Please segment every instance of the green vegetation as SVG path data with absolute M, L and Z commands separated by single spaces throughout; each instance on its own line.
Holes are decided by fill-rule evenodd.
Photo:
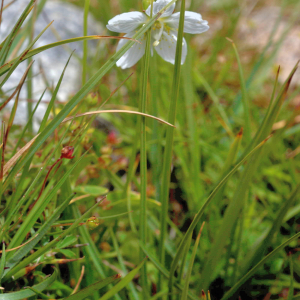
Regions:
M 175 65 L 165 62 L 155 53 L 151 57 L 150 30 L 158 17 L 154 14 L 119 51 L 115 51 L 119 36 L 105 29 L 97 36 L 87 36 L 88 11 L 104 25 L 118 13 L 143 10 L 143 1 L 133 0 L 106 1 L 98 0 L 72 1 L 84 11 L 84 36 L 36 48 L 35 44 L 50 24 L 37 36 L 32 37 L 33 24 L 47 1 L 31 1 L 0 45 L 1 102 L 0 106 L 2 122 L 0 138 L 0 237 L 3 242 L 0 260 L 0 300 L 31 299 L 131 299 L 168 299 L 172 300 L 203 299 L 300 299 L 300 266 L 298 255 L 300 212 L 299 196 L 300 184 L 300 154 L 299 95 L 299 82 L 293 82 L 298 63 L 283 82 L 275 59 L 287 36 L 297 24 L 300 6 L 298 1 L 282 1 L 280 13 L 262 49 L 248 47 L 239 30 L 248 9 L 246 1 L 221 1 L 210 5 L 202 1 L 176 1 L 176 11 L 190 10 L 201 13 L 212 29 L 198 36 L 183 34 L 183 16 L 179 23 Z M 71 53 L 65 68 L 52 89 L 46 112 L 35 133 L 33 123 L 37 108 L 43 99 L 44 92 L 34 103 L 28 101 L 27 109 L 30 115 L 25 125 L 15 125 L 14 120 L 22 88 L 26 86 L 28 99 L 32 98 L 32 66 L 35 55 L 50 48 L 64 45 L 71 48 L 73 41 L 83 41 L 81 84 L 64 104 L 57 101 L 57 93 L 64 84 L 64 75 L 70 59 L 78 59 L 78 54 Z M 116 66 L 116 61 L 142 37 L 147 41 L 146 54 L 133 68 L 122 70 Z M 2 91 L 12 72 L 23 62 L 28 66 L 18 86 L 9 92 Z M 185 64 L 181 65 L 183 35 L 187 42 L 188 52 Z M 97 41 L 97 53 L 92 58 L 89 40 Z M 4 113 L 9 102 L 13 103 L 9 114 Z M 261 9 L 262 4 L 257 3 L 254 9 Z M 217 21 L 222 23 L 218 30 Z M 287 16 L 288 21 L 280 23 Z

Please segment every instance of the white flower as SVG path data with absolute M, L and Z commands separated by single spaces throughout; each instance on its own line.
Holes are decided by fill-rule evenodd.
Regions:
M 175 8 L 175 3 L 173 3 L 160 17 L 153 25 L 151 31 L 152 48 L 151 51 L 153 54 L 153 47 L 162 58 L 168 62 L 174 64 L 175 60 L 177 36 L 179 23 L 180 13 L 176 13 L 172 14 Z M 112 31 L 122 33 L 126 33 L 125 37 L 132 38 L 137 31 L 147 22 L 151 13 L 151 4 L 145 12 L 145 14 L 141 12 L 130 12 L 117 15 L 108 22 L 107 28 Z M 136 43 L 118 60 L 116 64 L 123 69 L 129 68 L 138 62 L 145 52 L 146 40 L 146 33 L 139 40 L 142 44 Z M 185 33 L 198 34 L 205 32 L 209 29 L 208 22 L 202 19 L 201 15 L 195 12 L 185 11 L 184 30 Z M 158 0 L 153 3 L 153 15 L 157 14 L 162 9 L 172 0 Z M 183 39 L 182 54 L 182 58 L 181 63 L 184 63 L 187 53 L 187 47 L 185 39 Z M 117 47 L 117 51 L 125 45 L 129 41 L 125 39 L 121 39 Z

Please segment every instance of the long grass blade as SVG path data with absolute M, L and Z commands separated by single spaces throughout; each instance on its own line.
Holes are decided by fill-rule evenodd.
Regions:
M 174 131 L 173 127 L 168 127 L 166 134 L 166 146 L 164 152 L 164 156 L 162 174 L 161 195 L 161 201 L 162 205 L 160 217 L 160 230 L 159 253 L 159 259 L 161 264 L 164 265 L 165 263 L 165 242 L 167 230 L 167 221 L 169 198 L 169 192 L 171 169 L 173 147 Z M 180 17 L 178 31 L 176 50 L 175 62 L 173 79 L 168 118 L 169 123 L 174 124 L 176 119 L 177 102 L 179 94 L 180 81 L 181 65 L 182 52 L 183 36 L 184 20 L 185 12 L 185 0 L 182 0 L 181 4 Z M 158 291 L 160 291 L 162 283 L 160 277 L 158 280 Z M 169 287 L 170 291 L 168 292 L 172 293 L 172 287 Z
M 0 50 L 0 63 L 1 67 L 3 65 L 5 61 L 10 48 L 11 44 L 15 37 L 19 29 L 22 25 L 28 15 L 32 9 L 34 4 L 36 0 L 30 0 L 30 1 L 26 7 L 21 15 L 13 28 L 10 33 L 1 45 Z
M 81 161 L 84 157 L 87 152 L 79 158 L 76 162 L 74 162 L 70 169 L 67 171 L 52 189 L 45 199 L 41 198 L 39 200 L 36 204 L 32 209 L 19 229 L 13 238 L 10 244 L 9 248 L 14 247 L 18 244 L 20 244 L 25 237 L 28 232 L 43 211 L 51 200 L 55 195 L 59 189 L 68 178 L 72 172 Z
M 203 223 L 201 227 L 198 235 L 194 245 L 191 257 L 189 261 L 189 265 L 185 280 L 184 287 L 183 291 L 182 292 L 181 300 L 187 300 L 189 287 L 190 282 L 190 278 L 191 276 L 195 258 L 199 243 L 202 231 L 205 223 Z
M 64 201 L 53 213 L 51 216 L 43 225 L 39 230 L 34 238 L 28 243 L 20 249 L 7 261 L 6 266 L 7 267 L 11 269 L 26 255 L 31 251 L 34 247 L 44 236 L 48 231 L 49 229 L 53 224 L 59 217 L 60 215 L 69 204 L 69 203 L 75 195 L 71 195 L 70 197 L 65 200 Z
M 47 109 L 40 125 L 39 132 L 39 133 L 42 132 L 45 127 L 49 116 L 52 109 L 54 105 L 55 100 L 62 81 L 67 67 L 72 56 L 74 51 L 73 51 L 69 57 L 66 64 L 64 68 L 57 84 L 54 90 L 50 101 L 47 107 Z
M 148 250 L 143 244 L 140 244 L 140 245 L 144 252 L 151 261 L 162 275 L 167 279 L 171 278 L 170 277 L 169 271 L 162 265 L 160 263 Z M 193 300 L 199 300 L 200 298 L 196 296 L 189 291 L 188 292 L 188 297 Z M 176 283 L 175 281 L 174 286 L 181 291 L 183 291 L 183 286 L 181 285 L 177 282 Z M 171 295 L 173 295 L 172 293 Z
M 5 243 L 3 240 L 2 245 L 1 259 L 0 262 L 0 286 L 1 284 L 1 280 L 4 273 L 4 269 L 6 261 Z
M 40 248 L 28 257 L 24 259 L 17 265 L 11 270 L 5 270 L 8 272 L 4 275 L 3 279 L 3 282 L 7 280 L 16 273 L 23 268 L 24 268 L 31 263 L 36 259 L 48 251 L 52 248 L 63 238 L 72 232 L 82 221 L 84 219 L 99 205 L 99 200 L 98 202 L 89 208 L 83 215 L 76 219 L 74 223 L 67 229 L 60 234 L 60 235 L 50 242 L 43 247 Z
M 83 289 L 78 292 L 71 295 L 63 299 L 66 300 L 80 300 L 85 299 L 92 294 L 97 291 L 107 286 L 112 283 L 119 281 L 120 277 L 121 277 L 120 274 L 116 274 L 116 275 L 103 279 Z
M 128 285 L 133 279 L 137 274 L 142 267 L 145 262 L 145 260 L 144 260 L 133 270 L 129 273 L 118 283 L 98 300 L 105 300 L 109 299 L 118 292 Z
M 36 139 L 29 149 L 27 155 L 20 160 L 18 162 L 13 171 L 9 175 L 4 183 L 4 187 L 5 189 L 17 173 L 26 163 L 34 154 L 37 150 L 42 144 L 53 132 L 67 116 L 78 103 L 93 89 L 107 72 L 113 67 L 116 62 L 135 42 L 133 41 L 129 41 L 117 52 L 97 71 L 95 75 L 90 78 L 87 82 L 76 94 L 64 107 L 59 113 L 52 121 Z M 167 5 L 157 14 L 148 21 L 133 37 L 133 39 L 138 39 L 148 30 L 167 8 L 173 4 L 176 0 L 173 0 Z
M 29 289 L 25 289 L 17 292 L 7 293 L 1 295 L 1 300 L 22 300 L 36 295 L 37 294 L 33 291 Z M 55 270 L 53 274 L 49 277 L 40 283 L 33 286 L 33 288 L 39 292 L 41 292 L 51 285 L 56 279 L 57 275 L 57 271 Z
M 238 290 L 240 286 L 255 274 L 259 268 L 263 266 L 267 261 L 291 243 L 291 242 L 300 237 L 300 233 L 298 233 L 279 246 L 270 253 L 258 263 L 245 275 L 227 292 L 225 294 L 222 298 L 221 300 L 231 299 L 229 298 Z
M 242 99 L 244 112 L 245 122 L 245 135 L 248 142 L 251 140 L 251 126 L 250 117 L 249 102 L 246 85 L 244 75 L 243 68 L 241 63 L 239 54 L 237 48 L 235 44 L 231 39 L 227 38 L 228 41 L 230 41 L 233 47 L 236 57 L 238 63 L 240 79 L 242 94 Z
M 255 243 L 255 248 L 248 252 L 250 253 L 244 259 L 244 263 L 242 264 L 241 271 L 244 275 L 250 267 L 255 264 L 262 259 L 268 248 L 274 236 L 279 230 L 286 215 L 289 210 L 295 202 L 300 191 L 300 186 L 299 184 L 289 198 L 284 202 L 282 206 L 279 210 L 278 214 L 273 223 L 267 234 L 259 243 Z
M 220 189 L 228 180 L 238 169 L 240 166 L 263 146 L 267 140 L 266 140 L 261 143 L 255 148 L 240 162 L 228 173 L 212 192 L 208 198 L 206 200 L 202 207 L 195 216 L 192 222 L 184 236 L 179 245 L 175 256 L 171 265 L 170 272 L 169 285 L 169 289 L 171 289 L 173 285 L 173 277 L 175 273 L 178 264 L 184 250 L 184 248 L 189 236 L 193 231 L 196 226 L 200 220 L 206 208 L 211 202 L 214 198 L 216 194 Z
M 44 51 L 58 46 L 67 44 L 80 41 L 94 40 L 97 39 L 124 39 L 131 40 L 135 42 L 139 42 L 136 40 L 131 38 L 121 37 L 107 36 L 94 35 L 90 36 L 87 36 L 79 37 L 63 40 L 42 46 L 32 50 L 28 51 L 24 56 L 20 57 L 20 62 L 21 62 L 38 54 Z M 2 75 L 9 71 L 14 64 L 18 59 L 19 58 L 16 58 L 12 60 L 5 64 L 0 67 L 0 75 Z
M 11 66 L 8 72 L 3 79 L 0 84 L 0 88 L 4 87 L 3 86 L 10 77 L 11 75 L 20 63 L 21 63 L 22 59 L 26 54 L 33 46 L 43 34 L 51 25 L 53 22 L 53 21 L 49 23 L 37 36 L 26 48 L 17 58 Z

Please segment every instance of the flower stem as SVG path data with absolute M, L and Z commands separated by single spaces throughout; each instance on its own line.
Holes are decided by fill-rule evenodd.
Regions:
M 164 267 L 165 263 L 165 243 L 167 228 L 168 205 L 169 203 L 169 192 L 171 169 L 173 147 L 174 131 L 174 127 L 168 127 L 166 134 L 166 144 L 164 154 L 162 177 L 161 194 L 161 201 L 162 205 L 160 222 L 161 226 L 160 231 L 159 258 L 160 262 Z M 182 0 L 181 5 L 180 18 L 176 51 L 175 65 L 174 69 L 173 82 L 171 94 L 169 111 L 168 120 L 171 124 L 175 124 L 176 118 L 176 114 L 177 102 L 179 91 L 180 74 L 181 66 L 182 49 L 183 37 L 183 30 L 185 10 L 185 0 Z M 161 273 L 158 282 L 158 292 L 161 288 Z
M 142 116 L 141 118 L 140 129 L 140 168 L 141 186 L 140 191 L 141 195 L 140 204 L 140 222 L 139 234 L 140 240 L 144 246 L 146 245 L 147 239 L 147 160 L 146 137 L 146 118 Z M 146 113 L 147 99 L 147 95 L 148 75 L 149 71 L 150 51 L 151 33 L 151 29 L 149 29 L 146 35 L 147 35 L 145 55 L 143 68 L 142 75 L 142 82 L 140 98 L 140 112 Z M 145 263 L 141 269 L 141 284 L 143 291 L 143 299 L 148 299 L 147 272 L 146 264 Z M 144 260 L 144 252 L 140 249 L 140 261 Z M 153 0 L 150 6 L 153 6 Z

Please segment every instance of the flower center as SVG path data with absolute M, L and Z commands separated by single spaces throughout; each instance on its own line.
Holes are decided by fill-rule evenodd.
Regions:
M 153 27 L 152 28 L 152 36 L 155 41 L 154 40 L 153 46 L 155 47 L 159 45 L 162 34 L 164 29 L 164 25 L 163 22 L 159 21 L 156 21 Z

